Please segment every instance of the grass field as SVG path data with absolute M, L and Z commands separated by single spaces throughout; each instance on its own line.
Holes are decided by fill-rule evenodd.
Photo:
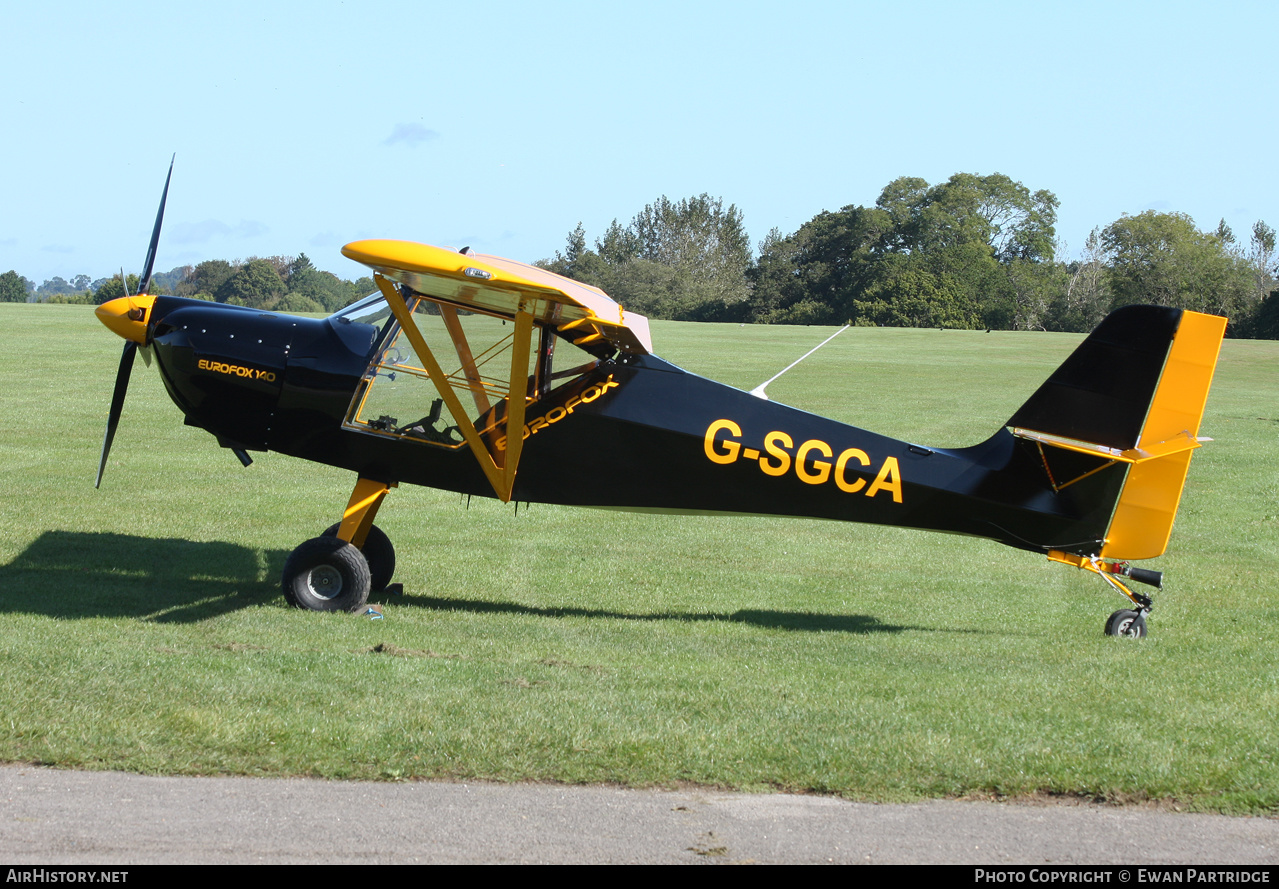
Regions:
M 867 801 L 974 795 L 1076 794 L 1119 802 L 1154 799 L 1201 811 L 1279 813 L 1279 509 L 1278 342 L 1226 342 L 1202 432 L 1217 439 L 1196 454 L 1169 553 L 1147 565 L 1167 572 L 1145 641 L 1103 637 L 1102 621 L 1125 602 L 1089 575 L 981 540 L 817 521 L 637 515 L 534 505 L 525 510 L 407 486 L 393 491 L 378 519 L 396 545 L 406 596 L 383 599 L 384 620 L 289 610 L 277 586 L 286 553 L 336 520 L 354 482 L 349 474 L 269 454 L 245 470 L 207 434 L 184 426 L 155 373 L 138 362 L 102 490 L 91 487 L 121 344 L 84 307 L 0 305 L 0 400 L 3 410 L 0 517 L 0 760 L 154 773 L 292 775 L 385 779 L 470 778 L 824 791 Z M 926 445 L 974 444 L 997 428 L 1081 339 L 1059 334 L 851 329 L 768 388 L 771 398 Z M 657 323 L 656 352 L 689 369 L 749 390 L 829 334 L 829 329 Z

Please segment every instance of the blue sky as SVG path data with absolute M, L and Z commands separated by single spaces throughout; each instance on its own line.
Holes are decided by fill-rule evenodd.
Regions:
M 662 194 L 675 199 L 705 192 L 737 205 L 756 244 L 774 227 L 789 233 L 821 210 L 874 202 L 885 183 L 907 174 L 938 183 L 956 172 L 1001 173 L 1060 198 L 1058 234 L 1074 257 L 1092 228 L 1147 209 L 1187 212 L 1205 229 L 1224 217 L 1243 241 L 1257 218 L 1279 227 L 1274 49 L 1279 17 L 1278 3 L 996 3 L 648 2 L 644 4 L 366 2 L 54 3 L 7 8 L 1 74 L 0 265 L 34 280 L 140 269 L 170 154 L 178 154 L 157 269 L 208 259 L 306 252 L 318 266 L 352 279 L 363 271 L 338 251 L 349 240 L 384 236 L 473 249 L 528 261 L 552 255 L 580 220 L 591 240 Z

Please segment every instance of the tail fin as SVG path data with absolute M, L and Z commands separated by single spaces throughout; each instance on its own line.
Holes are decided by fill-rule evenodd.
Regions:
M 1226 318 L 1164 307 L 1132 306 L 1113 311 L 1007 423 L 1017 435 L 1051 447 L 1104 457 L 1113 462 L 1130 464 L 1113 511 L 1100 556 L 1113 559 L 1144 559 L 1161 555 L 1166 548 L 1193 450 L 1199 446 L 1198 431 L 1226 324 Z

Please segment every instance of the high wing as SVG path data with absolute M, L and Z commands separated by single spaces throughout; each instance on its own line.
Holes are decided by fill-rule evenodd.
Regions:
M 603 359 L 619 354 L 644 357 L 652 350 L 647 318 L 628 312 L 598 289 L 507 258 L 458 252 L 422 244 L 395 240 L 367 240 L 345 245 L 343 254 L 372 268 L 376 282 L 442 402 L 427 418 L 433 428 L 446 407 L 453 426 L 472 452 L 495 494 L 505 502 L 511 500 L 524 441 L 519 435 L 495 448 L 492 431 L 524 427 L 526 406 L 546 391 L 551 378 L 550 359 L 555 347 L 543 333 L 540 345 L 533 344 L 540 331 L 552 331 L 585 352 Z M 445 372 L 440 361 L 451 362 L 449 354 L 435 355 L 413 315 L 420 305 L 441 318 L 459 365 L 454 373 Z M 513 331 L 499 341 L 478 349 L 466 329 L 462 312 L 513 321 Z M 497 379 L 487 367 L 495 356 L 509 353 L 509 377 Z M 377 380 L 376 368 L 365 380 L 352 408 L 355 412 Z M 348 418 L 347 428 L 368 432 L 378 422 Z M 461 400 L 468 395 L 477 410 L 472 414 Z
M 248 466 L 250 451 L 271 451 L 354 471 L 358 478 L 340 523 L 292 551 L 281 582 L 288 602 L 317 610 L 357 610 L 394 575 L 394 548 L 373 522 L 387 491 L 403 482 L 503 500 L 670 513 L 747 514 L 831 519 L 947 532 L 984 538 L 1094 572 L 1137 606 L 1114 613 L 1105 625 L 1110 635 L 1144 635 L 1151 599 L 1131 590 L 1119 577 L 1159 587 L 1161 572 L 1131 567 L 1126 560 L 1158 557 L 1166 548 L 1193 452 L 1226 320 L 1161 306 L 1126 306 L 1111 313 L 1010 419 L 979 444 L 957 449 L 927 447 L 837 422 L 693 374 L 653 355 L 648 322 L 593 287 L 512 260 L 396 240 L 363 240 L 343 247 L 344 255 L 371 268 L 378 292 L 322 320 L 146 292 L 168 189 L 167 179 L 143 274 L 143 292 L 98 307 L 98 318 L 125 340 L 97 475 L 107 460 L 136 351 L 148 356 L 189 425 L 205 429 Z
M 582 349 L 607 342 L 615 350 L 638 355 L 653 352 L 647 318 L 627 311 L 599 289 L 511 259 L 483 254 L 461 253 L 433 246 L 397 240 L 378 239 L 354 242 L 342 248 L 343 255 L 367 266 L 385 278 L 421 294 L 512 319 L 523 310 L 538 322 L 550 325 Z

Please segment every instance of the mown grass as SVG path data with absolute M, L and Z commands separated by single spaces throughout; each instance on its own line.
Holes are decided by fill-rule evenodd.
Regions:
M 1279 342 L 1226 342 L 1203 431 L 1218 440 L 1197 453 L 1168 555 L 1148 564 L 1168 573 L 1145 641 L 1104 638 L 1101 622 L 1124 602 L 1091 577 L 981 540 L 833 523 L 760 518 L 664 517 L 533 505 L 526 510 L 407 486 L 393 492 L 378 520 L 396 543 L 406 596 L 382 599 L 383 621 L 286 609 L 277 581 L 287 551 L 334 521 L 350 491 L 350 474 L 267 454 L 246 471 L 206 434 L 183 426 L 154 371 L 138 363 L 102 490 L 91 487 L 120 345 L 83 307 L 1 305 L 0 395 L 4 408 L 0 554 L 0 760 L 160 773 L 300 775 L 386 779 L 443 777 L 811 790 L 870 800 L 1048 792 L 1117 800 L 1162 799 L 1196 810 L 1273 813 L 1279 808 L 1276 568 L 1279 532 L 1275 389 Z M 768 388 L 772 398 L 927 445 L 973 444 L 997 428 L 1080 339 L 1071 335 L 851 329 Z M 829 329 L 654 324 L 658 354 L 700 373 L 749 390 L 829 334 Z

